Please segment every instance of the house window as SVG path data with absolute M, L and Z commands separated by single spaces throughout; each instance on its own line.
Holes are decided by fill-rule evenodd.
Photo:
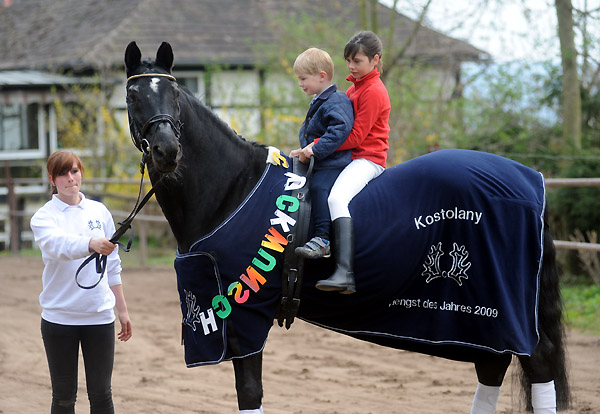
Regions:
M 178 84 L 188 89 L 197 98 L 204 103 L 206 103 L 206 98 L 205 77 L 204 73 L 200 72 L 194 72 L 196 73 L 188 72 L 180 73 L 173 74 L 176 76 Z
M 39 148 L 38 124 L 38 109 L 39 105 L 36 102 L 31 104 L 22 104 L 0 105 L 0 150 L 5 151 L 28 150 Z
M 194 77 L 179 77 L 178 79 L 178 83 L 183 86 L 190 90 L 192 93 L 197 94 L 199 90 L 198 85 L 198 78 Z

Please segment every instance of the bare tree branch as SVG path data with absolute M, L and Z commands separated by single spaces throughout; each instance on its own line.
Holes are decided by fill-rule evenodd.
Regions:
M 405 42 L 396 54 L 389 60 L 386 62 L 384 59 L 384 70 L 382 76 L 382 80 L 385 80 L 388 68 L 395 66 L 404 56 L 408 48 L 412 43 L 418 32 L 421 27 L 428 10 L 433 0 L 428 0 L 421 12 L 418 19 L 414 24 L 413 29 L 408 37 Z

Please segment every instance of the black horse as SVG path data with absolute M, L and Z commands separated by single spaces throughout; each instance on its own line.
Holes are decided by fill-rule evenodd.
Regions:
M 266 274 L 281 267 L 282 249 L 289 241 L 280 234 L 295 223 L 285 215 L 295 204 L 283 191 L 282 178 L 267 182 L 272 171 L 284 168 L 289 159 L 265 146 L 244 140 L 177 82 L 171 74 L 174 58 L 170 44 L 162 42 L 154 61 L 141 59 L 141 51 L 132 41 L 124 52 L 127 75 L 127 100 L 132 138 L 146 161 L 157 199 L 178 243 L 177 269 L 186 345 L 186 362 L 192 366 L 232 359 L 234 367 L 239 409 L 249 413 L 262 413 L 262 350 L 279 301 L 281 280 Z M 500 387 L 514 354 L 521 361 L 523 390 L 528 409 L 532 409 L 532 385 L 554 382 L 558 409 L 565 409 L 569 403 L 560 294 L 554 247 L 545 219 L 545 197 L 534 201 L 527 188 L 517 196 L 521 182 L 535 182 L 543 197 L 543 180 L 524 166 L 494 155 L 462 151 L 441 151 L 439 155 L 425 156 L 388 170 L 381 176 L 405 178 L 398 192 L 411 187 L 411 182 L 422 180 L 412 198 L 419 199 L 438 187 L 441 193 L 451 186 L 457 175 L 464 174 L 464 192 L 453 201 L 460 206 L 460 197 L 471 197 L 470 171 L 479 168 L 477 179 L 487 190 L 500 186 L 492 200 L 482 199 L 488 209 L 508 205 L 500 199 L 510 192 L 520 198 L 516 204 L 525 208 L 524 223 L 533 218 L 534 226 L 511 231 L 494 216 L 495 226 L 482 234 L 490 239 L 500 237 L 502 246 L 521 246 L 518 242 L 540 244 L 531 251 L 513 251 L 503 260 L 488 258 L 500 269 L 513 274 L 507 285 L 490 285 L 483 290 L 493 291 L 492 302 L 502 289 L 510 291 L 511 309 L 499 311 L 497 307 L 467 306 L 446 299 L 435 303 L 424 298 L 387 296 L 385 290 L 374 287 L 376 274 L 363 278 L 360 273 L 379 272 L 378 264 L 373 262 L 374 248 L 365 247 L 363 256 L 356 259 L 357 295 L 343 295 L 318 291 L 311 286 L 332 269 L 329 261 L 307 262 L 299 317 L 321 326 L 370 342 L 454 360 L 474 363 L 479 383 L 489 387 Z M 412 262 L 421 281 L 449 280 L 443 291 L 456 290 L 487 275 L 476 275 L 464 246 L 454 243 L 452 270 L 440 271 L 443 242 L 448 242 L 446 234 L 439 240 L 428 240 L 431 250 L 404 255 L 401 262 Z M 453 207 L 414 217 L 412 232 L 443 222 L 476 228 L 483 213 Z M 407 312 L 387 318 L 381 331 L 372 332 L 362 312 L 354 312 L 359 306 L 377 307 L 376 302 L 383 302 L 384 311 Z M 451 318 L 435 326 L 421 318 L 419 337 L 414 334 L 386 333 L 389 326 L 432 314 L 434 309 L 437 318 Z M 354 215 L 360 223 L 361 205 L 365 205 L 366 215 L 388 217 L 389 208 L 384 204 L 375 206 L 358 195 Z M 528 320 L 523 329 L 497 325 L 499 314 L 515 311 L 515 317 Z M 531 295 L 521 292 L 521 281 L 528 278 L 518 274 L 518 261 L 534 273 Z M 467 314 L 469 327 L 461 326 L 458 340 L 452 340 L 453 317 L 460 313 Z M 244 253 L 245 247 L 226 248 L 244 237 L 251 235 L 250 257 L 235 263 Z M 394 193 L 383 177 L 369 184 L 370 192 Z M 507 172 L 524 177 L 513 184 L 496 177 Z M 271 193 L 254 202 L 256 189 L 265 183 Z M 367 225 L 357 224 L 357 239 L 369 238 Z M 390 232 L 406 238 L 405 229 L 389 223 Z M 399 257 L 414 244 L 413 240 L 405 240 L 397 252 Z M 247 214 L 266 209 L 266 218 L 248 218 Z M 432 174 L 431 164 L 444 164 L 445 172 Z M 485 339 L 472 339 L 468 336 L 477 330 L 487 333 Z M 227 240 L 216 246 L 204 245 L 221 235 Z M 244 305 L 261 316 L 245 318 Z M 229 272 L 240 278 L 227 285 L 225 275 Z M 210 303 L 204 309 L 200 304 L 203 294 Z M 533 337 L 533 344 L 521 344 L 526 336 Z M 507 224 L 518 223 L 519 218 L 511 216 Z M 396 254 L 388 254 L 382 261 L 392 261 Z M 338 311 L 331 319 L 321 314 Z M 410 165 L 417 167 L 416 177 L 411 172 Z M 206 346 L 197 342 L 210 337 Z M 258 339 L 249 339 L 250 333 L 259 335 Z M 393 279 L 403 281 L 403 273 Z M 273 223 L 281 224 L 279 232 Z M 496 340 L 506 342 L 496 346 Z

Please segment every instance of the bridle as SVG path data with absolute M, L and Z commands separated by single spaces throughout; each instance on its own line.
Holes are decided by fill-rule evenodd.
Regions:
M 129 107 L 130 104 L 128 100 L 128 119 L 132 140 L 134 144 L 144 155 L 145 158 L 150 157 L 151 150 L 149 141 L 144 137 L 152 125 L 156 123 L 165 122 L 170 124 L 178 141 L 179 141 L 181 134 L 181 128 L 183 125 L 179 118 L 180 114 L 180 106 L 177 101 L 177 111 L 178 113 L 176 121 L 170 114 L 158 114 L 153 116 L 144 123 L 140 129 L 131 115 L 131 111 Z M 154 73 L 145 73 L 143 74 L 133 75 L 127 78 L 126 85 L 132 80 L 144 77 L 163 77 L 176 83 L 176 78 L 173 76 L 168 74 Z
M 141 200 L 145 167 L 151 156 L 151 150 L 149 141 L 143 137 L 153 124 L 160 122 L 168 122 L 172 127 L 178 142 L 180 138 L 182 123 L 179 119 L 180 109 L 179 103 L 177 103 L 178 111 L 177 121 L 170 114 L 159 114 L 155 115 L 145 122 L 140 130 L 130 114 L 132 112 L 128 109 L 129 124 L 132 140 L 134 144 L 142 153 L 142 159 L 140 163 L 141 178 L 138 195 L 135 206 L 129 216 L 123 221 L 118 223 L 120 226 L 111 237 L 110 241 L 121 246 L 125 252 L 129 252 L 134 236 L 134 229 L 131 223 L 136 216 L 155 192 L 155 188 L 162 179 L 163 175 L 159 179 Z M 94 252 L 81 264 L 76 272 L 75 279 L 77 285 L 83 289 L 91 289 L 97 286 L 100 282 L 105 274 L 107 261 L 107 256 Z M 78 278 L 80 271 L 90 262 L 95 259 L 96 261 L 96 272 L 101 275 L 98 280 L 92 285 L 83 285 L 79 283 Z M 176 82 L 176 78 L 171 75 L 165 74 L 148 73 L 130 76 L 127 80 L 126 85 L 132 80 L 143 77 L 163 77 Z M 127 245 L 124 245 L 118 241 L 130 228 L 132 231 Z

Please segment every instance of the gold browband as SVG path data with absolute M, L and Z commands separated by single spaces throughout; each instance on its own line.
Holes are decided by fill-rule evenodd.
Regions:
M 169 80 L 176 81 L 176 78 L 173 76 L 168 74 L 152 73 L 145 73 L 147 74 L 142 74 L 134 75 L 128 78 L 127 77 L 127 82 L 134 79 L 142 77 L 165 77 L 169 79 Z

